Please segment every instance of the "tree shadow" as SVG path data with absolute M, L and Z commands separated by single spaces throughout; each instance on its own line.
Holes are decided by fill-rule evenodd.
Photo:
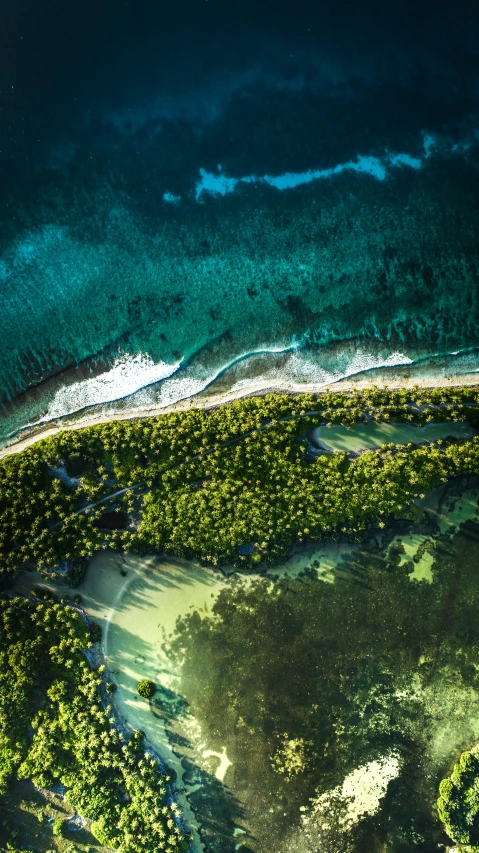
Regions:
M 189 759 L 183 759 L 184 775 L 185 783 L 193 789 L 187 796 L 200 827 L 200 835 L 208 853 L 233 853 L 237 849 L 238 837 L 234 831 L 241 830 L 241 838 L 246 841 L 255 839 L 245 825 L 245 813 L 244 808 L 238 799 L 227 786 L 210 773 L 201 768 Z
M 90 562 L 83 587 L 83 593 L 94 610 L 106 610 L 113 606 L 118 611 L 124 611 L 131 607 L 145 609 L 151 606 L 151 597 L 156 594 L 170 591 L 210 585 L 215 578 L 215 573 L 192 563 L 171 558 L 160 562 L 154 557 L 148 560 L 138 555 L 130 554 L 126 556 L 113 551 L 108 554 L 109 563 L 102 569 L 106 576 L 106 589 L 96 588 L 92 580 L 91 573 L 95 571 L 96 566 Z M 125 578 L 123 584 L 125 593 L 121 594 L 120 576 Z M 111 596 L 108 595 L 108 580 L 111 581 Z

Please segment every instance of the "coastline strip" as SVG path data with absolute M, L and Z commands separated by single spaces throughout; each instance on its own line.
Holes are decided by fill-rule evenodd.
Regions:
M 355 381 L 351 379 L 341 380 L 328 386 L 313 384 L 280 384 L 273 386 L 263 383 L 253 384 L 235 391 L 209 395 L 194 395 L 178 402 L 167 406 L 116 412 L 90 414 L 83 418 L 70 420 L 63 418 L 43 424 L 41 430 L 33 426 L 28 435 L 18 436 L 0 450 L 0 460 L 21 451 L 45 438 L 63 431 L 84 429 L 91 426 L 123 420 L 140 420 L 174 412 L 185 411 L 194 408 L 208 410 L 217 408 L 228 403 L 254 396 L 265 396 L 269 394 L 287 394 L 294 396 L 301 394 L 316 394 L 320 396 L 334 390 L 347 392 L 353 390 L 361 390 L 375 386 L 382 390 L 399 390 L 403 388 L 424 390 L 444 387 L 449 388 L 479 385 L 479 376 L 476 372 L 458 376 L 452 379 L 438 381 L 428 378 L 410 380 L 402 377 L 393 383 L 380 382 L 376 383 L 366 380 Z

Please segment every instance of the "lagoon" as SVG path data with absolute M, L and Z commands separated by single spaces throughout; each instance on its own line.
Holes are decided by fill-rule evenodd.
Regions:
M 213 606 L 220 593 L 234 586 L 248 588 L 258 575 L 226 575 L 191 562 L 168 558 L 160 561 L 153 556 L 123 555 L 111 550 L 97 553 L 91 560 L 85 579 L 79 589 L 85 609 L 89 616 L 101 625 L 103 633 L 102 646 L 108 678 L 118 686 L 113 699 L 117 713 L 128 726 L 143 730 L 150 745 L 176 774 L 179 802 L 193 835 L 193 853 L 201 850 L 200 833 L 203 808 L 191 810 L 191 798 L 202 797 L 207 790 L 221 806 L 223 788 L 232 784 L 235 772 L 233 755 L 227 746 L 207 732 L 189 707 L 177 659 L 171 655 L 169 645 L 178 624 L 195 612 L 202 617 L 211 616 Z M 316 572 L 318 579 L 332 583 L 336 566 L 350 550 L 350 546 L 332 542 L 313 544 L 302 548 L 274 569 L 274 577 L 295 579 L 306 570 Z M 156 684 L 158 690 L 151 701 L 137 695 L 137 682 L 147 678 Z M 238 822 L 228 825 L 223 830 L 232 837 L 242 829 Z
M 420 427 L 408 424 L 378 423 L 358 424 L 349 428 L 343 425 L 320 426 L 313 430 L 312 437 L 315 444 L 326 450 L 333 451 L 342 451 L 348 453 L 377 448 L 386 443 L 402 444 L 431 442 L 446 438 L 450 436 L 460 439 L 468 439 L 477 433 L 467 422 L 448 422 L 446 423 L 433 423 Z

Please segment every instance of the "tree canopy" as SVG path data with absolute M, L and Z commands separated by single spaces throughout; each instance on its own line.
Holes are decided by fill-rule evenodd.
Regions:
M 112 723 L 111 708 L 103 706 L 99 691 L 101 672 L 91 671 L 83 651 L 90 645 L 89 634 L 83 622 L 73 608 L 49 602 L 37 602 L 17 597 L 0 599 L 0 794 L 7 793 L 9 781 L 15 778 L 30 778 L 38 786 L 49 787 L 59 782 L 67 787 L 66 799 L 79 813 L 93 821 L 92 831 L 101 844 L 130 853 L 151 853 L 162 850 L 172 853 L 188 848 L 178 820 L 178 810 L 157 760 L 144 752 L 142 733 L 136 732 L 129 738 L 122 735 Z

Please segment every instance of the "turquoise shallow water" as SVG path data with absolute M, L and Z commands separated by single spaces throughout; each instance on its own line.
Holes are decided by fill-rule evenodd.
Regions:
M 164 405 L 198 392 L 232 364 L 244 386 L 250 377 L 324 385 L 344 376 L 384 366 L 422 364 L 426 376 L 431 357 L 454 373 L 476 371 L 477 289 L 475 248 L 465 226 L 474 214 L 467 192 L 452 197 L 457 224 L 452 230 L 442 207 L 443 186 L 437 187 L 433 174 L 439 166 L 452 175 L 461 167 L 451 158 L 437 159 L 418 173 L 402 169 L 381 181 L 367 174 L 346 173 L 285 191 L 262 185 L 238 187 L 229 195 L 210 194 L 200 201 L 188 196 L 174 204 L 159 199 L 155 226 L 122 207 L 100 209 L 88 223 L 97 235 L 76 235 L 73 226 L 43 226 L 6 247 L 0 269 L 5 289 L 0 366 L 5 403 L 15 399 L 16 393 L 63 368 L 71 370 L 3 409 L 3 438 L 39 418 L 51 418 L 123 397 L 173 375 L 157 389 Z
M 27 425 L 68 415 L 88 407 L 162 405 L 214 388 L 246 388 L 250 383 L 324 385 L 368 370 L 375 379 L 396 367 L 419 376 L 461 375 L 477 370 L 479 256 L 477 190 L 477 111 L 474 62 L 466 73 L 449 61 L 440 41 L 429 46 L 438 61 L 432 73 L 413 37 L 406 60 L 391 52 L 386 62 L 378 44 L 367 54 L 344 52 L 339 31 L 336 50 L 299 40 L 284 62 L 284 35 L 229 41 L 230 58 L 211 34 L 209 60 L 199 45 L 186 40 L 174 56 L 154 50 L 116 64 L 107 55 L 94 83 L 85 79 L 74 100 L 32 151 L 20 147 L 5 172 L 6 191 L 0 199 L 0 400 L 0 441 L 4 442 Z

